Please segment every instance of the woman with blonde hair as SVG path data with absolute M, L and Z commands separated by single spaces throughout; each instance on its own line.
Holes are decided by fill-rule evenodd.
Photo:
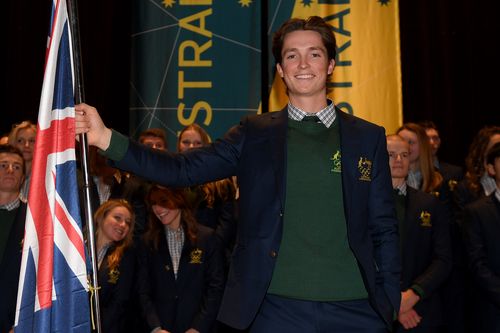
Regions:
M 34 150 L 37 128 L 35 124 L 28 120 L 27 120 L 13 126 L 11 131 L 8 136 L 8 143 L 13 146 L 17 148 L 22 152 L 25 163 L 26 168 L 25 179 L 20 192 L 20 197 L 25 201 L 27 200 L 31 175 L 32 166 Z
M 408 175 L 407 182 L 410 187 L 441 197 L 440 189 L 444 179 L 436 169 L 433 163 L 432 151 L 424 128 L 415 123 L 406 123 L 395 132 L 405 139 L 409 143 L 410 149 L 410 171 Z
M 127 314 L 131 306 L 130 302 L 133 290 L 136 261 L 135 252 L 132 247 L 133 232 L 135 216 L 132 208 L 128 202 L 122 199 L 110 199 L 102 204 L 94 214 L 94 222 L 96 226 L 96 247 L 98 259 L 98 269 L 99 295 L 101 314 L 101 325 L 103 333 L 118 332 L 128 332 L 129 326 L 127 325 L 129 317 Z

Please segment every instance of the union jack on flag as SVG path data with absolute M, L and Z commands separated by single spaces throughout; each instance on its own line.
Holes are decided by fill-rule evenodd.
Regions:
M 29 194 L 15 321 L 15 332 L 23 333 L 32 332 L 90 332 L 90 320 L 85 247 L 82 233 L 76 172 L 75 137 L 74 86 L 71 35 L 66 0 L 53 0 L 52 17 L 47 49 L 44 77 L 38 119 L 38 125 Z

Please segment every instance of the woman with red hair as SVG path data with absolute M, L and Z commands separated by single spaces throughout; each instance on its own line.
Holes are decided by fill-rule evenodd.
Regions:
M 144 245 L 140 252 L 139 285 L 139 297 L 148 332 L 154 331 L 160 333 L 213 332 L 224 286 L 224 274 L 222 256 L 215 240 L 213 230 L 197 223 L 191 211 L 183 189 L 175 189 L 153 186 L 146 199 L 151 209 L 149 228 L 144 235 Z

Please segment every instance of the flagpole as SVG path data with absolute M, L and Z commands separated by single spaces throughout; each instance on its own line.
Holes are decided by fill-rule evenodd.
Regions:
M 99 293 L 98 274 L 93 217 L 90 197 L 90 177 L 89 166 L 88 143 L 86 134 L 82 132 L 79 136 L 81 167 L 83 175 L 83 188 L 85 224 L 86 225 L 88 245 L 92 267 L 91 284 L 89 287 L 91 294 L 91 307 L 94 313 L 91 313 L 92 318 L 95 318 L 95 329 L 97 333 L 101 333 L 101 324 L 99 298 Z M 68 15 L 71 28 L 71 36 L 73 55 L 75 86 L 75 104 L 79 104 L 85 101 L 84 90 L 80 43 L 79 24 L 78 17 L 77 0 L 67 0 L 68 4 Z

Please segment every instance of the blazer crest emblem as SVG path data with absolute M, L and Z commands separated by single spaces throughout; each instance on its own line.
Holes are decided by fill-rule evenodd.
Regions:
M 108 282 L 112 284 L 116 284 L 119 278 L 120 273 L 118 269 L 116 268 L 112 268 L 108 273 Z
M 202 264 L 202 258 L 203 252 L 201 249 L 197 248 L 196 248 L 192 250 L 190 254 L 190 264 Z
M 371 181 L 372 161 L 365 157 L 360 157 L 358 163 L 358 169 L 360 173 L 360 175 L 359 180 L 366 181 Z
M 454 191 L 454 190 L 456 187 L 458 183 L 457 180 L 454 179 L 450 179 L 448 182 L 448 186 L 450 190 L 450 191 Z
M 426 211 L 422 211 L 420 215 L 421 224 L 419 224 L 423 227 L 432 227 L 431 219 L 431 215 L 430 213 Z

